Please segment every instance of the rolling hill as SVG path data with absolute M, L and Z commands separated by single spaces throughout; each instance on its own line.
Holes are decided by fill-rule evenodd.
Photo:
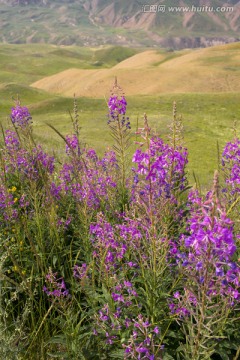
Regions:
M 173 52 L 166 52 L 154 50 L 148 50 L 134 55 L 128 58 L 108 69 L 81 69 L 71 68 L 53 75 L 43 78 L 33 83 L 32 87 L 44 90 L 51 93 L 72 97 L 74 93 L 78 96 L 95 97 L 102 97 L 104 93 L 108 94 L 108 91 L 112 84 L 115 75 L 118 77 L 122 87 L 128 95 L 155 95 L 163 93 L 211 93 L 234 92 L 240 92 L 240 69 L 239 65 L 240 61 L 240 43 L 219 46 L 196 50 L 188 50 Z

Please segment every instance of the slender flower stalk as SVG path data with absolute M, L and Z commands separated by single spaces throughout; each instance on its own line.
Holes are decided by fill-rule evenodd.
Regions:
M 126 184 L 128 169 L 128 151 L 130 144 L 130 131 L 131 127 L 130 124 L 129 119 L 126 115 L 126 111 L 127 103 L 123 92 L 121 88 L 117 82 L 117 78 L 115 78 L 115 82 L 113 87 L 111 91 L 111 95 L 108 102 L 109 113 L 108 116 L 108 122 L 111 132 L 112 137 L 115 141 L 113 148 L 116 153 L 118 160 L 120 171 L 120 189 L 119 189 L 121 197 L 121 206 L 123 210 L 128 201 L 127 199 L 128 197 L 127 184 Z
M 185 359 L 199 359 L 208 358 L 214 353 L 216 346 L 213 339 L 221 338 L 221 334 L 224 330 L 228 317 L 240 300 L 240 267 L 234 260 L 236 249 L 233 227 L 233 223 L 227 218 L 225 209 L 221 204 L 218 198 L 219 194 L 218 175 L 216 171 L 214 178 L 213 190 L 208 194 L 205 200 L 201 199 L 197 193 L 192 192 L 189 197 L 190 205 L 190 215 L 188 229 L 189 234 L 184 234 L 181 238 L 181 245 L 177 257 L 177 261 L 179 268 L 184 280 L 184 287 L 182 292 L 177 291 L 174 295 L 174 300 L 170 305 L 171 312 L 176 315 L 181 325 L 187 341 L 183 351 Z

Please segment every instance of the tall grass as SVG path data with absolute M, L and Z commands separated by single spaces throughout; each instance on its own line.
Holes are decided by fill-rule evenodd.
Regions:
M 67 156 L 58 158 L 48 154 L 34 139 L 31 114 L 17 101 L 10 115 L 11 127 L 6 130 L 2 129 L 3 137 L 0 156 L 0 222 L 1 230 L 0 253 L 0 340 L 2 357 L 8 359 L 125 359 L 237 359 L 240 350 L 239 333 L 239 285 L 240 281 L 239 248 L 240 143 L 236 130 L 233 140 L 226 145 L 220 158 L 219 172 L 215 173 L 213 183 L 206 195 L 189 186 L 187 170 L 188 153 L 183 140 L 183 125 L 174 104 L 168 142 L 152 134 L 149 118 L 145 114 L 143 126 L 137 128 L 135 150 L 130 164 L 126 155 L 130 148 L 130 122 L 126 115 L 127 102 L 116 83 L 109 101 L 109 129 L 115 141 L 115 151 L 110 150 L 101 157 L 91 148 L 85 146 L 81 136 L 81 126 L 76 100 L 72 117 L 72 131 L 65 137 L 52 124 L 49 129 L 59 135 Z

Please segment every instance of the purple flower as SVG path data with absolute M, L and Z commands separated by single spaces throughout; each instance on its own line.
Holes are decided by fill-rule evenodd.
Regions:
M 240 139 L 236 139 L 232 142 L 228 142 L 225 147 L 222 154 L 222 161 L 223 171 L 225 175 L 225 180 L 227 185 L 230 186 L 232 194 L 240 193 Z
M 114 95 L 110 97 L 108 102 L 108 106 L 111 116 L 116 114 L 120 114 L 124 115 L 126 112 L 127 101 L 126 100 L 124 96 L 119 97 L 116 95 Z
M 51 194 L 56 200 L 60 200 L 60 195 L 62 188 L 60 185 L 58 187 L 53 181 L 50 186 L 50 190 Z
M 106 321 L 109 319 L 108 315 L 103 314 L 103 312 L 101 311 L 99 311 L 100 319 L 101 320 L 105 322 Z
M 125 349 L 125 353 L 127 354 L 131 353 L 132 349 L 131 346 L 127 346 Z
M 173 296 L 175 297 L 173 298 L 179 299 L 180 298 L 180 294 L 178 290 L 177 292 L 175 292 Z
M 19 205 L 21 208 L 25 208 L 29 206 L 30 203 L 27 199 L 26 194 L 22 194 L 19 200 Z
M 199 261 L 196 265 L 196 269 L 199 270 L 201 270 L 203 266 L 203 265 L 202 261 Z
M 15 125 L 20 127 L 23 128 L 27 127 L 29 125 L 32 118 L 27 107 L 22 107 L 19 105 L 17 105 L 11 109 L 11 119 L 12 121 Z
M 103 308 L 99 311 L 99 320 L 103 321 L 104 322 L 108 321 L 109 319 L 109 309 L 108 304 L 105 304 Z
M 220 276 L 220 277 L 224 276 L 224 272 L 222 268 L 220 267 L 216 267 L 216 276 Z
M 139 149 L 138 148 L 133 156 L 132 161 L 136 164 L 136 168 L 133 168 L 134 176 L 134 180 L 132 190 L 132 201 L 140 203 L 145 207 L 148 202 L 149 204 L 149 197 L 151 197 L 151 211 L 157 213 L 159 206 L 158 199 L 168 199 L 174 203 L 175 199 L 174 195 L 177 189 L 182 189 L 186 186 L 185 167 L 188 161 L 187 158 L 187 150 L 181 147 L 176 148 L 164 143 L 162 139 L 155 137 L 150 140 L 149 147 L 145 152 Z M 157 209 L 153 209 L 155 203 Z
M 239 300 L 238 296 L 240 267 L 235 263 L 231 261 L 236 249 L 234 232 L 232 220 L 228 219 L 224 208 L 220 203 L 213 192 L 209 192 L 205 198 L 201 198 L 197 192 L 191 192 L 189 195 L 189 218 L 187 226 L 187 233 L 181 236 L 179 244 L 179 250 L 172 255 L 177 258 L 177 265 L 184 279 L 185 287 L 182 293 L 176 292 L 173 296 L 174 298 L 169 305 L 170 310 L 172 314 L 176 314 L 182 320 L 192 314 L 197 315 L 201 306 L 203 290 L 207 299 L 206 309 L 216 301 L 216 298 L 224 302 L 229 300 L 232 306 Z
M 128 287 L 132 287 L 132 283 L 128 281 L 124 281 L 124 286 Z
M 87 264 L 85 263 L 84 262 L 81 266 L 75 265 L 73 271 L 73 276 L 77 279 L 84 279 L 82 278 L 86 277 L 87 271 Z
M 126 318 L 125 320 L 125 324 L 124 322 L 126 328 L 129 328 L 130 324 L 131 326 L 132 321 L 128 318 Z
M 123 302 L 124 304 L 124 299 L 123 295 L 115 293 L 112 293 L 112 297 L 115 302 Z
M 77 153 L 78 155 L 80 151 L 80 147 L 78 139 L 76 135 L 69 135 L 67 136 L 66 137 L 66 143 L 67 141 L 66 148 L 66 152 L 69 156 L 70 155 L 73 153 Z
M 48 274 L 47 274 L 45 278 L 46 278 L 47 286 L 45 285 L 43 286 L 43 290 L 49 297 L 53 298 L 57 298 L 61 299 L 62 298 L 66 298 L 70 297 L 69 291 L 66 287 L 66 285 L 64 280 L 62 277 L 58 278 L 57 277 L 57 273 L 53 273 L 51 269 L 50 269 Z
M 106 153 L 103 159 L 96 158 L 92 151 L 90 153 L 83 149 L 81 151 L 81 156 L 70 157 L 71 163 L 65 163 L 60 171 L 60 185 L 62 189 L 62 194 L 70 195 L 75 203 L 85 203 L 88 207 L 88 211 L 98 210 L 102 205 L 109 207 L 109 197 L 112 189 L 116 187 L 115 177 L 116 165 L 116 159 L 112 153 Z M 69 144 L 68 148 L 69 154 L 76 153 L 77 145 L 74 140 L 73 149 L 72 147 L 70 152 Z
M 15 132 L 10 130 L 6 130 L 5 133 L 5 141 L 6 149 L 9 151 L 18 151 L 20 146 L 19 138 Z
M 136 347 L 136 351 L 139 353 L 148 353 L 148 349 L 145 347 L 141 346 L 137 348 Z

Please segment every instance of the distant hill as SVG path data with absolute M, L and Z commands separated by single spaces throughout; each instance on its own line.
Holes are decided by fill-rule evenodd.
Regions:
M 49 0 L 0 0 L 0 42 L 13 43 L 49 43 L 61 45 L 73 45 L 96 46 L 104 44 L 115 44 L 133 46 L 162 46 L 175 49 L 201 47 L 236 41 L 240 38 L 240 1 L 234 0 L 161 0 L 157 2 L 150 0 Z
M 74 68 L 68 69 L 51 76 L 45 77 L 33 83 L 32 87 L 40 89 L 52 93 L 72 97 L 74 93 L 80 97 L 102 97 L 105 90 L 107 96 L 115 75 L 117 76 L 121 85 L 128 95 L 155 95 L 167 93 L 215 93 L 240 92 L 240 70 L 239 66 L 240 60 L 240 43 L 236 43 L 225 45 L 217 46 L 205 49 L 193 50 L 184 50 L 175 52 L 171 52 L 152 50 L 142 52 L 129 57 L 121 62 L 110 68 L 96 69 L 78 69 Z

